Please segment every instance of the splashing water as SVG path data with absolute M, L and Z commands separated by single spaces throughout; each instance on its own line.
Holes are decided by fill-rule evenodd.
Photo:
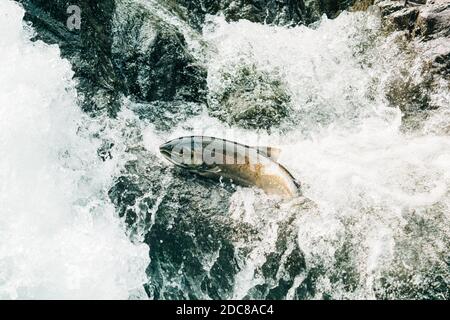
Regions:
M 165 21 L 182 29 L 191 51 L 208 67 L 209 106 L 178 102 L 156 105 L 138 104 L 124 98 L 123 110 L 116 119 L 86 119 L 76 106 L 77 94 L 73 88 L 71 66 L 60 57 L 58 47 L 28 41 L 32 31 L 22 25 L 23 10 L 10 1 L 0 3 L 1 22 L 0 51 L 0 151 L 0 298 L 143 298 L 142 283 L 148 279 L 145 289 L 149 297 L 162 299 L 201 298 L 345 299 L 350 298 L 449 298 L 450 137 L 434 126 L 446 127 L 449 94 L 445 84 L 433 95 L 442 107 L 427 120 L 422 131 L 403 132 L 401 111 L 388 106 L 386 90 L 391 80 L 407 66 L 419 77 L 421 65 L 404 50 L 395 35 L 384 36 L 376 10 L 366 13 L 344 13 L 334 20 L 325 19 L 313 26 L 289 28 L 263 25 L 243 21 L 228 23 L 221 17 L 209 16 L 200 40 L 180 19 L 172 17 L 160 2 L 140 0 Z M 284 148 L 281 160 L 302 183 L 304 196 L 288 201 L 281 201 L 252 188 L 230 187 L 223 183 L 208 182 L 177 172 L 159 157 L 158 146 L 170 138 L 192 134 L 217 136 L 253 145 L 274 145 Z M 229 109 L 221 108 L 219 112 L 231 112 L 240 117 L 252 102 L 282 101 L 289 114 L 270 132 L 224 124 L 210 106 L 226 104 L 228 97 L 234 98 Z M 100 131 L 114 143 L 112 158 L 103 163 L 96 155 L 100 142 L 93 138 Z M 132 243 L 142 241 L 150 245 L 151 261 L 147 259 L 148 247 Z M 129 227 L 126 231 L 114 210 L 123 216 Z M 249 89 L 248 83 L 258 83 Z
M 59 49 L 40 42 L 30 42 L 32 31 L 21 22 L 25 11 L 13 1 L 0 1 L 0 146 L 0 299 L 58 298 L 123 299 L 142 296 L 142 283 L 146 281 L 145 268 L 148 263 L 147 253 L 149 249 L 144 245 L 133 245 L 127 238 L 119 220 L 115 217 L 114 208 L 105 197 L 105 192 L 111 182 L 114 166 L 103 166 L 96 158 L 97 143 L 80 124 L 89 122 L 76 105 L 77 95 L 71 79 L 73 75 L 69 62 L 61 59 Z M 85 132 L 84 137 L 76 132 Z
M 214 91 L 220 84 L 216 70 L 235 65 L 235 60 L 250 59 L 260 67 L 281 72 L 293 97 L 293 104 L 299 115 L 287 136 L 272 138 L 275 143 L 283 140 L 284 152 L 282 160 L 304 184 L 304 195 L 317 204 L 318 211 L 310 215 L 297 212 L 298 244 L 305 257 L 307 270 L 320 270 L 315 281 L 316 292 L 312 297 L 355 298 L 394 297 L 408 296 L 406 290 L 413 290 L 412 297 L 445 297 L 448 293 L 449 269 L 448 265 L 450 196 L 450 140 L 449 136 L 417 135 L 408 136 L 400 132 L 401 112 L 387 107 L 383 92 L 385 80 L 400 70 L 404 58 L 389 39 L 377 38 L 379 19 L 374 15 L 344 14 L 334 21 L 324 20 L 317 29 L 300 28 L 288 29 L 263 26 L 242 22 L 230 25 L 220 21 L 208 36 L 218 47 L 219 59 L 214 62 L 209 83 Z M 271 212 L 252 213 L 257 217 Z
M 299 199 L 281 205 L 255 190 L 239 188 L 230 199 L 229 216 L 236 224 L 254 228 L 261 237 L 233 239 L 239 266 L 230 298 L 358 298 L 448 298 L 450 230 L 448 221 L 450 212 L 450 139 L 448 135 L 416 132 L 406 134 L 401 129 L 402 111 L 389 107 L 384 93 L 391 79 L 413 60 L 400 50 L 395 34 L 387 37 L 382 34 L 379 17 L 375 11 L 367 13 L 344 13 L 334 20 L 324 19 L 313 28 L 302 27 L 290 28 L 268 26 L 242 21 L 228 24 L 222 17 L 209 17 L 203 36 L 208 43 L 208 87 L 213 100 L 218 91 L 223 97 L 232 84 L 230 78 L 239 72 L 244 64 L 280 78 L 291 98 L 291 122 L 287 121 L 283 130 L 268 133 L 230 127 L 205 113 L 182 124 L 167 134 L 158 132 L 151 126 L 145 132 L 147 150 L 155 150 L 155 142 L 183 135 L 199 134 L 223 137 L 252 145 L 265 144 L 282 146 L 284 151 L 281 160 L 303 184 L 304 196 L 314 203 Z M 204 264 L 206 269 L 217 262 L 217 255 Z M 277 267 L 269 263 L 273 257 L 278 257 Z M 441 91 L 434 94 L 448 97 L 448 92 Z M 442 113 L 448 107 L 444 103 Z

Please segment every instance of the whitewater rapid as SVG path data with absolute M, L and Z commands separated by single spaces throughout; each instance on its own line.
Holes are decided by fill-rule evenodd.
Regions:
M 136 103 L 126 96 L 117 119 L 89 118 L 80 111 L 70 62 L 61 58 L 59 47 L 30 41 L 34 30 L 22 22 L 24 10 L 11 0 L 0 3 L 0 299 L 43 298 L 115 298 L 230 299 L 256 298 L 297 299 L 448 298 L 450 231 L 450 138 L 447 131 L 450 96 L 445 83 L 430 96 L 440 107 L 416 130 L 405 130 L 402 111 L 389 105 L 385 92 L 392 80 L 407 71 L 420 80 L 420 59 L 408 53 L 399 34 L 383 34 L 379 12 L 374 9 L 366 13 L 343 13 L 333 21 L 324 18 L 313 26 L 281 27 L 258 24 L 246 21 L 228 22 L 221 16 L 208 16 L 202 34 L 198 33 L 167 11 L 161 2 L 138 0 L 164 21 L 181 29 L 189 49 L 208 71 L 208 98 L 211 105 L 233 88 L 233 78 L 240 74 L 243 66 L 274 78 L 289 99 L 289 119 L 270 131 L 228 125 L 212 115 L 207 106 L 177 101 L 162 104 L 161 111 L 149 103 Z M 182 135 L 209 135 L 253 145 L 271 145 L 284 149 L 280 160 L 302 184 L 303 196 L 289 201 L 282 201 L 253 188 L 232 188 L 223 183 L 210 184 L 175 171 L 159 154 L 159 144 Z M 104 162 L 96 155 L 103 142 L 99 136 L 112 145 L 111 158 Z M 263 85 L 246 96 L 256 101 L 269 95 Z M 153 30 L 142 30 L 143 43 L 151 44 Z M 115 22 L 120 25 L 120 11 Z
M 132 244 L 125 234 L 124 227 L 117 217 L 114 209 L 106 195 L 107 189 L 111 183 L 115 164 L 104 165 L 96 156 L 99 143 L 89 132 L 88 126 L 91 120 L 84 116 L 77 104 L 77 97 L 70 63 L 60 57 L 58 46 L 50 46 L 40 41 L 30 42 L 33 30 L 23 22 L 24 11 L 17 3 L 10 1 L 0 1 L 0 226 L 0 299 L 127 299 L 131 297 L 144 297 L 142 285 L 146 280 L 145 269 L 148 264 L 148 246 L 141 244 Z
M 323 19 L 312 28 L 303 26 L 292 28 L 269 26 L 243 21 L 227 23 L 223 17 L 209 17 L 203 32 L 207 44 L 208 88 L 211 96 L 230 89 L 230 75 L 238 74 L 242 65 L 250 65 L 282 80 L 291 97 L 293 123 L 271 133 L 226 126 L 206 112 L 161 135 L 151 126 L 146 129 L 146 147 L 156 153 L 158 143 L 168 139 L 190 134 L 222 137 L 251 145 L 268 145 L 281 147 L 283 151 L 280 161 L 302 182 L 304 196 L 315 204 L 299 207 L 298 202 L 278 204 L 257 190 L 239 188 L 232 198 L 228 215 L 239 224 L 255 227 L 264 238 L 257 240 L 239 240 L 235 241 L 237 259 L 242 259 L 241 270 L 236 276 L 233 298 L 260 297 L 253 291 L 258 285 L 276 289 L 283 280 L 291 286 L 285 298 L 336 299 L 412 298 L 446 298 L 449 277 L 448 252 L 450 244 L 450 136 L 439 128 L 448 126 L 449 91 L 445 86 L 433 93 L 433 99 L 440 100 L 441 109 L 426 120 L 423 128 L 410 132 L 402 126 L 402 111 L 388 105 L 386 91 L 392 79 L 405 72 L 405 68 L 415 76 L 420 77 L 421 60 L 407 55 L 401 47 L 405 45 L 400 34 L 383 35 L 379 12 L 373 7 L 368 13 L 344 13 L 334 20 Z M 280 232 L 286 232 L 286 220 L 295 231 L 295 240 L 305 259 L 306 270 L 298 274 L 291 283 L 287 262 L 295 250 L 295 245 L 290 242 L 282 255 L 282 261 L 274 281 L 263 274 L 270 253 L 279 250 Z M 302 293 L 301 288 L 306 291 L 312 287 L 313 295 Z

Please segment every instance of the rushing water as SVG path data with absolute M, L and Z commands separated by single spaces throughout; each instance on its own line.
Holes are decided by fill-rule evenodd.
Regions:
M 81 128 L 89 122 L 77 107 L 77 94 L 71 79 L 73 75 L 69 62 L 61 59 L 58 47 L 30 41 L 31 32 L 22 22 L 24 11 L 16 3 L 9 1 L 0 1 L 0 10 L 0 188 L 0 299 L 31 298 L 102 298 L 125 299 L 131 296 L 142 296 L 141 284 L 145 279 L 145 267 L 148 262 L 146 245 L 133 245 L 125 235 L 123 227 L 115 215 L 114 208 L 105 195 L 115 167 L 101 164 L 96 158 L 97 141 Z
M 222 17 L 209 16 L 204 28 L 202 42 L 193 33 L 187 38 L 191 48 L 208 68 L 209 106 L 218 105 L 225 92 L 236 92 L 234 81 L 246 67 L 248 77 L 265 81 L 258 90 L 250 90 L 246 99 L 260 101 L 279 94 L 284 96 L 289 114 L 271 132 L 224 124 L 216 109 L 196 104 L 172 103 L 164 110 L 124 99 L 123 109 L 116 120 L 87 120 L 76 106 L 77 97 L 69 63 L 61 58 L 57 47 L 28 41 L 31 31 L 21 23 L 23 12 L 15 3 L 2 1 L 0 5 L 0 30 L 0 151 L 0 298 L 51 297 L 76 298 L 143 298 L 143 282 L 149 298 L 275 298 L 279 299 L 368 298 L 449 298 L 450 136 L 444 131 L 450 96 L 444 89 L 432 93 L 432 98 L 443 106 L 418 130 L 404 130 L 401 110 L 390 107 L 385 93 L 390 81 L 407 68 L 418 77 L 421 66 L 415 57 L 402 51 L 401 39 L 382 34 L 378 12 L 342 14 L 335 20 L 324 19 L 315 26 L 288 28 L 262 25 L 243 21 L 228 24 Z M 234 187 L 224 183 L 207 182 L 174 169 L 158 155 L 158 146 L 167 139 L 187 134 L 213 135 L 253 145 L 262 144 L 276 145 L 283 149 L 281 160 L 302 183 L 304 196 L 288 201 L 273 198 L 255 189 Z M 96 156 L 100 142 L 94 137 L 100 131 L 114 143 L 111 160 L 102 163 Z M 191 31 L 174 17 L 176 24 L 188 35 Z M 109 196 L 123 220 L 119 219 L 107 194 L 109 189 Z M 161 19 L 171 19 L 168 12 L 164 11 Z

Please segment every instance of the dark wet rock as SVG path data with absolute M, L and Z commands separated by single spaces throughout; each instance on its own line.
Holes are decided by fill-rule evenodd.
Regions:
M 426 42 L 421 45 L 419 49 L 423 52 L 422 54 L 431 74 L 432 74 L 436 83 L 441 79 L 445 79 L 448 83 L 450 80 L 450 38 L 438 38 Z
M 431 100 L 430 95 L 432 91 L 432 84 L 431 79 L 423 80 L 418 83 L 414 82 L 410 75 L 405 75 L 405 77 L 399 77 L 392 81 L 386 91 L 386 96 L 391 105 L 400 109 L 403 113 L 406 121 L 412 117 L 418 117 L 422 114 L 422 120 L 426 117 L 426 111 L 429 110 L 436 109 Z
M 106 161 L 113 158 L 112 155 L 111 151 L 114 146 L 114 143 L 110 141 L 106 140 L 104 140 L 101 145 L 98 149 L 97 151 L 97 155 L 103 160 L 101 161 Z
M 440 76 L 450 82 L 450 0 L 436 0 L 434 1 L 428 1 L 426 5 L 420 8 L 413 33 L 413 37 L 418 40 L 417 48 L 428 65 L 430 72 L 438 80 Z
M 211 93 L 208 106 L 212 115 L 231 125 L 237 125 L 245 128 L 262 129 L 268 129 L 279 126 L 288 116 L 291 110 L 290 102 L 291 98 L 285 85 L 281 79 L 275 74 L 271 74 L 265 71 L 258 70 L 256 66 L 243 64 L 236 70 L 220 72 L 223 85 L 219 90 Z
M 448 0 L 429 1 L 410 1 L 406 4 L 402 1 L 380 1 L 376 2 L 377 6 L 381 9 L 385 24 L 390 28 L 396 30 L 408 30 L 414 37 L 418 37 L 425 41 L 430 38 L 447 37 L 450 35 L 450 12 L 449 8 L 450 4 Z
M 324 13 L 330 18 L 334 18 L 342 11 L 347 9 L 356 2 L 363 2 L 356 0 L 258 0 L 175 0 L 183 9 L 184 14 L 193 26 L 200 29 L 205 19 L 206 14 L 223 14 L 228 21 L 236 21 L 241 19 L 245 19 L 253 22 L 269 24 L 284 25 L 288 25 L 309 24 L 319 20 Z
M 126 92 L 138 101 L 166 101 L 181 100 L 193 102 L 204 102 L 206 98 L 206 71 L 196 60 L 189 51 L 183 33 L 174 26 L 161 19 L 153 11 L 134 1 L 117 0 L 118 9 L 114 21 L 114 27 L 112 53 L 112 58 L 122 75 Z
M 444 215 L 448 209 L 440 204 L 436 204 L 431 207 L 418 210 L 409 209 L 405 212 L 404 236 L 396 240 L 395 244 L 396 248 L 393 263 L 381 275 L 380 279 L 375 285 L 374 291 L 378 299 L 425 300 L 450 300 L 450 289 L 448 275 L 450 264 L 447 248 L 450 244 L 450 239 L 443 237 L 440 246 L 433 242 L 431 238 L 433 234 L 439 234 L 445 227 L 437 217 Z
M 141 102 L 182 100 L 199 102 L 206 100 L 206 72 L 189 52 L 184 35 L 176 27 L 159 18 L 151 9 L 142 6 L 133 1 L 111 0 L 96 2 L 85 0 L 78 1 L 77 5 L 81 10 L 81 29 L 70 30 L 66 25 L 68 17 L 67 8 L 72 4 L 67 1 L 20 0 L 26 10 L 25 19 L 32 23 L 37 33 L 36 38 L 51 44 L 59 44 L 63 56 L 71 62 L 79 83 L 78 87 L 84 110 L 93 115 L 104 110 L 114 117 L 120 109 L 121 99 L 124 95 Z
M 416 25 L 414 31 L 414 36 L 427 40 L 434 39 L 442 37 L 450 38 L 450 1 L 429 1 L 429 4 L 420 10 L 417 18 Z
M 428 65 L 426 69 L 430 71 L 430 76 L 436 73 L 436 69 L 448 80 L 448 71 L 450 68 L 450 63 L 448 58 L 450 55 L 450 0 L 431 0 L 429 1 L 420 1 L 410 2 L 408 6 L 402 8 L 397 1 L 381 1 L 376 4 L 381 8 L 384 18 L 384 22 L 387 27 L 395 26 L 395 30 L 404 30 L 415 48 L 415 51 L 423 57 L 424 63 Z
M 155 102 L 143 103 L 129 103 L 128 108 L 135 112 L 140 119 L 147 123 L 151 123 L 157 131 L 169 131 L 173 128 L 178 126 L 181 123 L 185 123 L 188 119 L 201 114 L 204 109 L 204 105 L 196 103 L 183 101 L 153 101 Z M 186 130 L 191 129 L 188 127 L 184 127 Z
M 37 33 L 36 39 L 41 39 L 50 44 L 59 44 L 63 57 L 71 61 L 78 83 L 78 87 L 83 109 L 93 115 L 106 110 L 110 116 L 115 116 L 121 107 L 122 96 L 128 96 L 135 101 L 145 103 L 159 101 L 182 101 L 204 103 L 206 99 L 206 70 L 191 53 L 183 30 L 160 15 L 162 11 L 167 11 L 182 21 L 186 21 L 197 29 L 188 32 L 200 32 L 206 14 L 224 14 L 228 20 L 247 19 L 254 22 L 287 25 L 315 22 L 324 13 L 332 17 L 353 4 L 354 0 L 329 1 L 267 0 L 196 0 L 192 1 L 182 0 L 151 2 L 145 4 L 130 0 L 109 0 L 98 2 L 80 0 L 76 4 L 81 10 L 81 29 L 69 30 L 66 23 L 70 15 L 67 10 L 72 3 L 68 1 L 20 0 L 26 10 L 26 20 L 32 23 Z M 268 106 L 270 97 L 264 97 L 263 118 L 271 116 L 283 109 L 286 101 L 284 97 L 276 97 L 272 105 Z M 252 110 L 235 118 L 235 122 L 246 121 L 256 114 Z M 240 100 L 241 94 L 237 93 L 236 99 Z M 279 121 L 275 114 L 275 124 Z M 261 119 L 252 119 L 256 123 Z M 261 109 L 259 105 L 254 111 Z
M 173 11 L 177 11 L 181 17 L 188 21 L 190 25 L 200 31 L 205 21 L 205 16 L 208 14 L 217 14 L 221 10 L 222 6 L 220 0 L 172 0 L 168 2 L 170 3 Z
M 450 35 L 450 0 L 409 1 L 406 5 L 404 1 L 383 1 L 376 1 L 375 3 L 381 10 L 384 24 L 388 29 L 401 30 L 407 31 L 412 38 L 416 38 L 420 41 L 426 41 L 439 38 L 448 38 Z
M 374 4 L 375 0 L 356 0 L 349 8 L 350 11 L 365 11 L 367 10 Z
M 244 19 L 254 22 L 285 25 L 290 24 L 297 24 L 306 21 L 306 9 L 302 1 L 284 0 L 286 1 L 273 1 L 269 0 L 255 1 L 235 0 L 233 1 L 224 1 L 223 8 L 223 12 L 228 19 L 234 21 Z
M 323 14 L 326 14 L 328 18 L 334 18 L 338 16 L 342 11 L 351 9 L 353 5 L 364 1 L 358 0 L 304 0 L 304 1 L 308 15 L 308 23 L 314 22 L 320 19 Z
M 149 282 L 145 288 L 152 299 L 198 299 L 211 298 L 216 299 L 231 298 L 234 286 L 235 276 L 239 269 L 236 259 L 236 250 L 232 242 L 232 236 L 238 226 L 234 226 L 225 215 L 228 208 L 227 203 L 228 193 L 222 190 L 202 181 L 192 183 L 188 186 L 180 180 L 172 182 L 170 188 L 163 198 L 155 214 L 156 219 L 151 229 L 145 236 L 145 242 L 152 248 L 150 252 L 151 262 L 148 268 Z
M 141 149 L 133 151 L 138 160 L 128 162 L 122 175 L 118 177 L 109 194 L 120 215 L 129 226 L 130 238 L 143 239 L 149 245 L 151 262 L 148 268 L 149 282 L 145 287 L 150 298 L 157 299 L 173 299 L 230 298 L 234 284 L 234 278 L 239 269 L 235 256 L 235 249 L 231 239 L 236 233 L 249 231 L 232 224 L 226 215 L 228 208 L 228 202 L 231 192 L 221 187 L 218 182 L 200 179 L 189 174 L 165 167 L 151 154 Z
M 395 31 L 405 38 L 407 46 L 413 63 L 420 65 L 419 72 L 411 73 L 413 69 L 407 66 L 396 78 L 392 80 L 386 89 L 386 97 L 392 106 L 400 108 L 404 115 L 403 121 L 406 129 L 418 129 L 429 116 L 429 112 L 443 106 L 433 102 L 432 96 L 445 82 L 450 83 L 450 0 L 444 0 L 429 1 L 410 1 L 406 4 L 402 1 L 376 1 L 376 5 L 381 9 L 385 29 L 389 32 Z
M 375 3 L 381 10 L 382 16 L 385 17 L 389 16 L 389 15 L 406 8 L 405 3 L 404 1 L 395 1 L 377 0 L 379 1 L 375 1 Z
M 81 29 L 69 30 L 66 23 L 70 15 L 66 12 L 72 2 L 63 0 L 50 1 L 40 0 L 20 0 L 26 11 L 25 20 L 31 22 L 37 33 L 36 39 L 42 40 L 50 44 L 58 44 L 61 49 L 62 56 L 70 60 L 79 82 L 79 91 L 83 98 L 85 111 L 92 112 L 99 109 L 106 109 L 113 116 L 119 109 L 118 97 L 123 88 L 119 75 L 116 71 L 111 60 L 112 30 L 112 17 L 115 11 L 115 1 L 111 0 L 96 2 L 85 0 L 76 1 L 81 11 Z
M 389 15 L 388 22 L 394 30 L 407 30 L 411 32 L 414 30 L 415 25 L 419 12 L 418 8 L 413 7 L 411 8 L 404 8 Z
M 241 19 L 245 19 L 254 22 L 273 24 L 297 24 L 306 21 L 306 9 L 303 1 L 293 0 L 285 0 L 283 1 L 271 0 L 207 0 L 176 0 L 181 6 L 185 8 L 190 22 L 195 26 L 200 29 L 205 20 L 207 14 L 214 14 L 222 13 L 228 21 L 236 21 Z
M 291 217 L 279 225 L 279 229 L 274 251 L 268 253 L 265 257 L 265 261 L 260 268 L 255 269 L 255 277 L 263 277 L 265 280 L 263 285 L 257 285 L 250 289 L 246 298 L 249 299 L 269 299 L 273 300 L 292 299 L 294 296 L 288 297 L 289 291 L 295 288 L 295 279 L 303 273 L 306 269 L 306 263 L 303 254 L 298 247 L 297 236 L 298 231 L 295 227 L 295 217 Z
M 145 241 L 150 247 L 151 262 L 147 271 L 149 279 L 146 289 L 149 297 L 156 299 L 230 299 L 238 291 L 237 287 L 247 285 L 237 282 L 239 275 L 246 268 L 246 264 L 251 258 L 252 250 L 260 246 L 267 235 L 261 233 L 261 228 L 231 218 L 229 211 L 230 194 L 204 181 L 197 180 L 188 187 L 183 183 L 174 181 L 155 213 L 156 220 L 151 229 L 145 236 Z M 256 268 L 254 277 L 264 279 L 264 285 L 251 288 L 244 299 L 285 299 L 293 286 L 295 289 L 295 279 L 304 272 L 306 267 L 303 255 L 297 245 L 295 224 L 289 225 L 292 219 L 281 224 L 275 248 L 260 256 L 258 260 L 265 261 L 262 266 Z
M 284 211 L 270 203 L 266 209 L 276 211 L 253 220 L 263 219 L 258 223 L 253 225 L 231 216 L 232 211 L 239 209 L 242 204 L 238 202 L 231 206 L 235 188 L 230 184 L 212 180 L 208 180 L 167 165 L 157 159 L 155 155 L 140 147 L 134 147 L 132 151 L 136 159 L 128 161 L 122 173 L 118 176 L 109 192 L 109 196 L 117 211 L 127 225 L 130 238 L 136 241 L 145 241 L 150 247 L 150 263 L 147 269 L 148 282 L 145 286 L 148 296 L 153 299 L 231 299 L 236 292 L 236 287 L 241 285 L 237 280 L 255 250 L 259 256 L 257 260 L 263 263 L 255 269 L 255 275 L 266 279 L 267 286 L 256 286 L 248 292 L 250 298 L 265 298 L 284 299 L 295 285 L 295 279 L 305 271 L 305 262 L 296 238 L 297 230 L 295 220 L 299 212 L 293 210 L 286 219 L 280 222 L 273 248 L 260 253 L 258 249 L 267 239 L 266 223 L 279 223 L 264 220 L 272 215 L 277 216 Z M 314 206 L 311 201 L 304 199 L 298 204 L 307 209 Z

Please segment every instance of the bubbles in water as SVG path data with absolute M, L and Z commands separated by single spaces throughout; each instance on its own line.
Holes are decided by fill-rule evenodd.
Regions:
M 11 1 L 1 1 L 0 6 L 0 139 L 0 276 L 0 298 L 18 299 L 57 298 L 61 299 L 88 298 L 93 299 L 143 297 L 142 283 L 146 281 L 145 270 L 148 263 L 148 248 L 144 245 L 132 244 L 126 236 L 123 228 L 105 194 L 111 182 L 112 168 L 102 163 L 95 155 L 100 143 L 91 137 L 88 128 L 90 121 L 84 117 L 76 104 L 77 94 L 71 79 L 73 75 L 70 64 L 61 58 L 58 47 L 29 41 L 32 31 L 21 22 L 25 11 L 17 4 Z
M 130 243 L 106 193 L 116 201 L 117 211 L 132 223 L 132 238 L 152 245 L 148 290 L 151 297 L 166 298 L 195 297 L 200 298 L 448 298 L 448 269 L 450 185 L 450 138 L 440 128 L 447 125 L 440 112 L 432 115 L 422 131 L 406 133 L 401 131 L 402 112 L 388 106 L 385 90 L 387 82 L 407 65 L 413 64 L 393 37 L 386 37 L 381 33 L 379 15 L 371 13 L 344 13 L 335 20 L 324 19 L 313 27 L 288 28 L 256 24 L 245 21 L 227 23 L 222 17 L 210 17 L 201 40 L 182 23 L 160 8 L 156 12 L 186 33 L 189 46 L 201 60 L 206 56 L 210 99 L 233 96 L 231 112 L 238 113 L 254 101 L 270 106 L 267 100 L 282 98 L 279 129 L 263 131 L 232 127 L 211 116 L 203 106 L 169 102 L 139 105 L 126 100 L 117 120 L 106 120 L 99 124 L 85 118 L 77 108 L 69 62 L 61 59 L 57 47 L 28 41 L 31 30 L 22 25 L 23 10 L 10 0 L 0 3 L 1 19 L 0 44 L 0 151 L 0 298 L 143 298 L 141 284 L 146 280 L 145 269 L 148 264 L 148 247 Z M 191 134 L 215 136 L 251 145 L 281 146 L 284 150 L 281 160 L 302 183 L 304 196 L 284 202 L 251 188 L 230 187 L 176 174 L 165 166 L 158 154 L 158 146 L 171 138 Z M 112 138 L 112 158 L 104 163 L 95 155 L 102 142 L 91 137 L 99 131 Z M 443 105 L 448 99 L 448 90 L 431 97 Z M 112 188 L 112 177 L 123 173 Z M 141 122 L 132 112 L 147 120 Z
M 192 119 L 172 131 L 171 138 L 192 133 L 223 137 L 252 145 L 266 144 L 285 147 L 281 160 L 303 184 L 305 196 L 313 201 L 315 205 L 284 204 L 274 203 L 263 194 L 247 189 L 238 189 L 231 200 L 229 212 L 231 218 L 243 225 L 251 224 L 263 237 L 236 241 L 236 258 L 240 261 L 241 271 L 236 275 L 234 297 L 349 298 L 448 298 L 447 281 L 449 275 L 447 251 L 450 246 L 450 232 L 448 225 L 450 198 L 450 138 L 444 135 L 438 136 L 425 132 L 404 133 L 401 129 L 402 115 L 400 110 L 388 106 L 385 94 L 386 83 L 410 62 L 394 37 L 386 37 L 381 33 L 379 16 L 371 13 L 345 13 L 334 20 L 324 20 L 314 28 L 299 27 L 287 28 L 261 25 L 243 21 L 228 24 L 222 17 L 211 17 L 203 33 L 210 46 L 208 86 L 211 92 L 226 93 L 229 89 L 226 75 L 232 74 L 244 64 L 251 65 L 267 73 L 280 75 L 288 89 L 294 110 L 285 134 L 278 132 L 260 135 L 251 130 L 231 128 L 205 114 Z M 274 255 L 287 261 L 277 269 L 267 271 Z

